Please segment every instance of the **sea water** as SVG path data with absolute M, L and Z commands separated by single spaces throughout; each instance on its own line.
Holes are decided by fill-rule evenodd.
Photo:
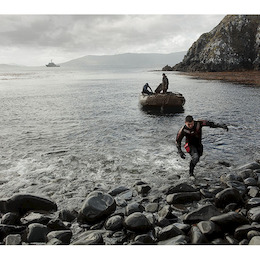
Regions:
M 220 123 L 225 123 L 230 127 L 228 132 L 222 129 L 203 128 L 204 155 L 196 168 L 196 174 L 215 176 L 220 161 L 228 162 L 232 166 L 236 166 L 260 159 L 260 149 L 259 132 L 260 128 L 259 111 L 260 88 L 217 81 L 199 80 L 174 72 L 166 73 L 169 80 L 169 91 L 182 93 L 186 100 L 183 113 L 171 114 L 152 114 L 141 110 L 138 103 L 138 98 L 144 84 L 149 83 L 153 90 L 161 83 L 162 72 L 150 70 L 103 70 L 95 71 L 87 69 L 76 70 L 63 68 L 45 68 L 0 69 L 0 110 L 1 114 L 0 133 L 0 198 L 9 197 L 17 193 L 27 193 L 39 195 L 52 199 L 62 206 L 80 207 L 87 194 L 95 188 L 107 190 L 121 185 L 131 187 L 137 181 L 142 180 L 148 182 L 155 190 L 171 180 L 188 175 L 189 157 L 183 160 L 178 156 L 175 144 L 176 133 L 183 126 L 185 117 L 190 114 L 196 119 L 205 119 Z

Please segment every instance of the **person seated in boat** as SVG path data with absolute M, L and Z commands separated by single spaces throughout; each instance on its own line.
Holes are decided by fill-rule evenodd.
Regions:
M 142 93 L 144 94 L 148 94 L 149 95 L 153 94 L 153 92 L 151 88 L 147 82 L 143 87 L 143 89 Z
M 163 93 L 166 93 L 168 89 L 169 82 L 167 77 L 164 72 L 162 75 L 163 76 L 162 81 L 162 89 Z

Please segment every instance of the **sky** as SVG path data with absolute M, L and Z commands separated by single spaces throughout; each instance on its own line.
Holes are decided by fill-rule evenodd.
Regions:
M 192 9 L 180 7 L 179 9 L 171 2 L 162 0 L 159 7 L 149 4 L 148 8 L 139 4 L 132 0 L 130 6 L 128 2 L 109 0 L 109 5 L 101 5 L 99 0 L 94 7 L 83 5 L 76 5 L 84 3 L 79 0 L 74 0 L 74 5 L 67 5 L 65 0 L 62 5 L 45 2 L 44 8 L 39 1 L 28 2 L 31 4 L 26 6 L 27 0 L 19 1 L 14 5 L 13 0 L 9 0 L 9 4 L 0 15 L 0 64 L 14 64 L 32 66 L 40 66 L 48 63 L 51 59 L 56 63 L 61 63 L 88 55 L 110 55 L 124 53 L 167 53 L 187 51 L 194 41 L 198 39 L 200 35 L 213 29 L 224 17 L 227 13 L 220 10 L 220 14 L 214 14 L 215 9 L 211 9 L 204 14 L 199 11 L 198 13 Z M 184 10 L 189 11 L 189 14 L 184 14 Z M 24 8 L 29 5 L 32 9 Z

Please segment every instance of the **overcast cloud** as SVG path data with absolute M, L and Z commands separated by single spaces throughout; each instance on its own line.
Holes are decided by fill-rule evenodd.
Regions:
M 107 55 L 131 52 L 132 53 L 167 53 L 183 51 L 187 51 L 193 42 L 197 40 L 200 35 L 211 30 L 223 19 L 224 15 L 0 15 L 0 64 L 11 63 L 36 66 L 45 64 L 52 59 L 57 63 L 61 63 L 88 55 Z

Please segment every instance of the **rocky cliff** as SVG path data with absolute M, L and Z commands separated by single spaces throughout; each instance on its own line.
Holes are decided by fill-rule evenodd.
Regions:
M 227 71 L 256 70 L 260 70 L 260 15 L 227 15 L 214 29 L 207 33 L 202 34 L 198 40 L 191 46 L 184 58 L 183 61 L 172 67 L 172 70 L 185 71 Z

